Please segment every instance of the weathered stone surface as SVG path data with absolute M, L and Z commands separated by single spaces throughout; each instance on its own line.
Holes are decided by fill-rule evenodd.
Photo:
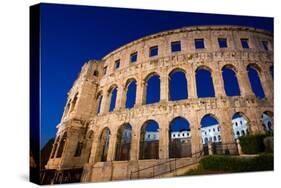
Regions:
M 234 142 L 231 130 L 231 119 L 235 112 L 242 112 L 248 119 L 251 133 L 263 131 L 260 116 L 265 111 L 273 111 L 273 81 L 270 75 L 269 69 L 273 64 L 273 38 L 272 33 L 253 28 L 233 26 L 203 26 L 201 27 L 190 27 L 159 33 L 136 40 L 108 54 L 100 61 L 92 60 L 85 64 L 73 86 L 69 92 L 63 116 L 58 127 L 57 137 L 52 152 L 56 154 L 57 150 L 55 144 L 59 145 L 63 134 L 67 131 L 67 137 L 61 158 L 54 157 L 49 159 L 46 168 L 59 170 L 85 167 L 81 181 L 102 181 L 128 179 L 132 171 L 138 170 L 169 159 L 168 145 L 169 141 L 169 123 L 176 117 L 180 116 L 186 118 L 190 123 L 192 138 L 192 153 L 199 152 L 202 148 L 200 133 L 200 121 L 205 114 L 212 114 L 216 116 L 221 127 L 223 143 Z M 160 129 L 159 154 L 159 159 L 143 160 L 138 160 L 139 156 L 140 130 L 144 122 L 151 119 L 157 121 Z M 185 71 L 188 85 L 188 99 L 173 102 L 168 100 L 169 95 L 168 76 L 173 69 L 181 69 Z M 118 128 L 125 123 L 130 123 L 132 127 L 132 139 L 129 161 L 115 161 L 115 147 Z M 197 98 L 195 76 L 196 68 L 206 66 L 211 70 L 213 79 L 216 97 L 212 98 Z M 225 94 L 221 72 L 222 68 L 230 65 L 235 68 L 242 96 L 234 97 L 229 97 Z M 161 81 L 160 102 L 155 104 L 143 105 L 145 97 L 145 80 L 153 71 L 159 75 Z M 265 99 L 257 99 L 252 92 L 246 69 L 249 63 L 259 67 L 259 75 L 266 95 Z M 97 162 L 97 158 L 101 132 L 107 127 L 111 131 L 107 162 Z M 134 108 L 125 110 L 126 85 L 129 79 L 135 79 L 137 83 L 136 103 Z M 110 100 L 109 91 L 115 84 L 118 88 L 116 106 L 114 112 L 108 112 Z M 170 42 L 181 40 L 182 50 L 176 53 L 171 53 Z M 193 40 L 197 38 L 204 38 L 205 44 L 205 49 L 195 49 Z M 227 38 L 228 47 L 222 50 L 218 47 L 217 37 Z M 158 57 L 149 58 L 149 48 L 158 44 Z M 248 38 L 250 49 L 242 49 L 239 38 Z M 78 141 L 82 142 L 83 146 L 81 156 L 74 157 Z M 130 53 L 138 51 L 138 60 L 134 63 L 129 62 Z M 101 94 L 103 98 L 101 108 L 101 112 L 97 115 L 98 98 Z M 259 43 L 263 40 L 268 40 L 269 50 L 265 51 Z M 116 71 L 113 63 L 120 58 L 120 68 Z M 143 177 L 149 177 L 150 172 L 146 171 Z M 108 68 L 104 75 L 104 67 Z

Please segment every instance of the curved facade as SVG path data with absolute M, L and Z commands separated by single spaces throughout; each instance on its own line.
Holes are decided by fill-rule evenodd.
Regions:
M 202 26 L 198 27 L 188 27 L 159 33 L 142 38 L 123 46 L 108 54 L 101 60 L 91 60 L 83 66 L 80 74 L 69 92 L 64 114 L 58 127 L 57 137 L 49 160 L 46 169 L 56 169 L 55 181 L 59 182 L 69 171 L 77 169 L 81 174 L 81 181 L 99 181 L 130 178 L 130 174 L 135 171 L 172 158 L 171 151 L 170 124 L 175 118 L 180 117 L 189 123 L 190 138 L 184 147 L 188 148 L 189 153 L 180 155 L 184 158 L 192 159 L 193 154 L 202 150 L 204 146 L 201 136 L 201 121 L 204 116 L 210 115 L 218 121 L 221 138 L 221 142 L 226 148 L 228 144 L 235 143 L 235 137 L 233 133 L 232 122 L 234 114 L 239 112 L 246 120 L 249 134 L 265 131 L 262 120 L 262 114 L 266 112 L 271 118 L 271 124 L 273 129 L 273 77 L 271 73 L 273 65 L 273 38 L 272 33 L 254 28 L 235 26 Z M 181 72 L 185 79 L 184 85 L 186 96 L 172 99 L 171 75 L 175 72 Z M 198 85 L 212 83 L 213 91 L 210 95 L 203 96 Z M 210 78 L 210 82 L 198 80 L 200 70 L 207 72 Z M 226 68 L 236 81 L 227 81 L 223 74 Z M 145 136 L 149 131 L 156 135 L 156 139 L 151 139 L 149 144 L 145 143 L 147 140 Z M 240 90 L 230 95 L 227 86 L 230 82 L 235 87 Z M 56 157 L 60 143 L 64 144 L 59 157 Z M 152 88 L 148 87 L 150 79 L 157 84 Z M 262 89 L 263 95 L 255 89 L 257 84 Z M 154 98 L 149 99 L 150 92 L 154 93 Z M 128 89 L 132 99 L 128 102 Z M 145 150 L 156 151 L 151 154 L 146 153 Z M 248 76 L 252 70 L 254 77 Z M 130 129 L 126 129 L 124 125 L 130 125 Z M 124 144 L 121 138 L 126 138 Z M 153 128 L 145 128 L 151 125 Z M 64 142 L 60 139 L 64 137 Z M 144 143 L 147 148 L 143 148 Z

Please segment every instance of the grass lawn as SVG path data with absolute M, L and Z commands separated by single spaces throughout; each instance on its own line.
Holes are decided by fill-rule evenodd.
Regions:
M 239 172 L 243 172 L 264 171 L 268 171 L 273 170 L 273 155 L 272 153 L 269 153 L 265 154 L 261 154 L 257 156 L 252 157 L 230 156 L 224 156 L 216 155 L 206 156 L 204 157 L 200 160 L 198 168 L 194 169 L 192 169 L 183 174 L 183 176 L 190 175 L 195 175 L 216 174 L 228 173 Z

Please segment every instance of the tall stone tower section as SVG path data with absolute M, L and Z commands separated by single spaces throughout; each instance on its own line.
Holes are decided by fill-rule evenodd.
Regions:
M 70 168 L 78 171 L 82 170 L 83 166 L 89 159 L 92 142 L 92 132 L 88 131 L 89 123 L 89 119 L 96 113 L 97 107 L 96 101 L 96 96 L 100 75 L 102 62 L 93 60 L 92 60 L 84 64 L 78 77 L 69 92 L 61 121 L 57 126 L 58 130 L 52 151 L 48 162 L 45 168 L 52 169 L 59 169 L 61 173 L 65 173 L 65 170 L 70 169 Z M 55 180 L 60 178 L 60 173 L 57 172 Z

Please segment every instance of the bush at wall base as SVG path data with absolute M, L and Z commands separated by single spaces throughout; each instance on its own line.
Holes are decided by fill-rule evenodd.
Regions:
M 263 141 L 266 136 L 265 134 L 257 134 L 255 135 L 249 135 L 241 137 L 239 139 L 242 151 L 245 154 L 255 154 L 260 153 L 265 151 L 265 146 Z

